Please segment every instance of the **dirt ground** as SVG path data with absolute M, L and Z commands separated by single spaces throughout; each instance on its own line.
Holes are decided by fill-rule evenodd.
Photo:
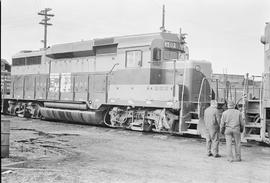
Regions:
M 205 142 L 203 139 L 175 136 L 153 133 L 146 133 L 117 129 L 113 129 L 91 126 L 69 124 L 11 117 L 10 146 L 10 157 L 1 159 L 2 173 L 2 182 L 18 183 L 22 182 L 24 183 L 39 182 L 46 183 L 53 182 L 58 183 L 69 182 L 73 183 L 106 182 L 154 182 L 164 182 L 168 183 L 173 182 L 182 182 L 186 183 L 201 182 L 207 183 L 212 182 L 217 183 L 221 182 L 250 183 L 256 182 L 261 183 L 270 183 L 270 148 L 256 144 L 243 144 L 242 149 L 243 162 L 226 162 L 225 151 L 225 142 L 221 143 L 220 148 L 221 158 L 206 157 L 205 146 Z

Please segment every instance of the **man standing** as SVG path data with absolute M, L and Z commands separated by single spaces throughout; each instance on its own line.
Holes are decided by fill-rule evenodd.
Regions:
M 204 112 L 204 118 L 206 129 L 206 141 L 207 155 L 217 157 L 215 158 L 222 157 L 218 154 L 219 150 L 219 133 L 220 121 L 220 117 L 219 112 L 217 108 L 217 103 L 214 99 L 213 101 L 212 99 L 211 104 Z M 212 153 L 211 150 L 211 145 L 212 147 Z
M 230 101 L 228 103 L 228 109 L 224 112 L 223 112 L 221 120 L 221 127 L 220 125 L 221 132 L 223 135 L 225 131 L 225 135 L 226 143 L 227 155 L 228 161 L 232 162 L 235 161 L 241 161 L 241 141 L 240 143 L 241 137 L 241 131 L 242 133 L 244 127 L 244 123 L 242 117 L 242 115 L 240 111 L 233 108 L 235 107 L 234 102 Z M 233 158 L 232 147 L 232 139 L 234 139 L 235 143 L 235 158 Z

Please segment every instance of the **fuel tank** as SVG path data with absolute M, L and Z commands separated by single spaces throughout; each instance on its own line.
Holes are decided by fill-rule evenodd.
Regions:
M 101 125 L 101 126 L 105 125 L 103 121 L 103 111 L 99 110 L 85 111 L 74 110 L 60 109 L 56 109 L 52 108 L 42 107 L 40 110 L 40 112 L 43 117 L 44 118 L 50 120 L 54 120 L 66 122 L 82 124 L 97 125 Z
M 68 103 L 52 102 L 44 102 L 44 106 L 50 108 L 57 108 L 68 109 L 87 110 L 87 105 L 85 104 L 80 104 Z

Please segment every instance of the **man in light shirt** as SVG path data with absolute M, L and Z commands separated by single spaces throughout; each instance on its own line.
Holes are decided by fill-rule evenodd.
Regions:
M 221 119 L 221 126 L 220 124 L 221 133 L 226 135 L 225 136 L 226 141 L 227 157 L 228 161 L 232 162 L 235 161 L 241 161 L 241 132 L 243 131 L 244 125 L 241 112 L 238 110 L 234 109 L 235 105 L 234 102 L 230 101 L 228 103 L 228 109 L 224 112 L 223 113 Z M 235 158 L 233 157 L 232 148 L 232 141 L 234 138 L 235 146 L 234 148 L 235 152 Z

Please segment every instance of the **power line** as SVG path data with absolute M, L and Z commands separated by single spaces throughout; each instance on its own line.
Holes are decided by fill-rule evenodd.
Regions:
M 39 15 L 44 16 L 44 20 L 43 18 L 42 21 L 38 24 L 44 25 L 44 40 L 41 41 L 44 43 L 44 48 L 47 48 L 47 26 L 52 26 L 52 24 L 47 22 L 51 19 L 48 17 L 52 17 L 55 15 L 53 14 L 49 14 L 47 13 L 53 9 L 48 8 L 44 8 L 46 9 L 40 11 L 38 14 Z

